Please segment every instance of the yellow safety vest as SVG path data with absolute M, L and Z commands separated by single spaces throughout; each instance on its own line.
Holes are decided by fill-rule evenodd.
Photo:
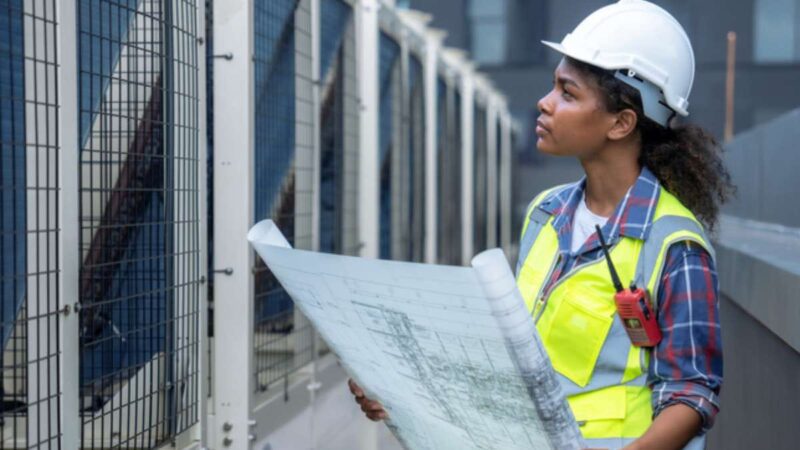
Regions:
M 651 391 L 645 383 L 649 358 L 648 350 L 632 346 L 618 315 L 613 298 L 615 293 L 604 258 L 577 266 L 559 280 L 545 296 L 541 291 L 558 261 L 558 240 L 556 231 L 551 225 L 554 217 L 538 207 L 549 194 L 558 191 L 557 187 L 539 195 L 530 205 L 523 228 L 517 272 L 517 284 L 535 321 L 537 327 L 582 433 L 587 440 L 622 439 L 639 437 L 646 431 L 652 420 Z M 657 299 L 659 284 L 666 255 L 671 244 L 682 241 L 695 241 L 706 249 L 713 258 L 713 249 L 694 215 L 666 190 L 659 187 L 660 191 L 653 218 L 651 231 L 646 240 L 621 236 L 609 242 L 611 257 L 623 283 L 635 280 L 639 286 L 646 285 L 654 303 Z

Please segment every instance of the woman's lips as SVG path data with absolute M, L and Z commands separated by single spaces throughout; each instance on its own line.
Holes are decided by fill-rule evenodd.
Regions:
M 540 136 L 544 134 L 549 133 L 549 129 L 545 126 L 541 120 L 537 120 L 536 134 Z

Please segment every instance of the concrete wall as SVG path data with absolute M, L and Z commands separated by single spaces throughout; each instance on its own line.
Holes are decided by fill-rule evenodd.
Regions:
M 711 450 L 780 449 L 796 449 L 800 438 L 800 414 L 797 409 L 800 404 L 800 390 L 797 385 L 800 378 L 800 355 L 772 332 L 757 321 L 727 296 L 723 296 L 720 306 L 725 360 L 725 375 L 721 398 L 721 411 L 709 436 L 707 449 Z
M 796 109 L 774 120 L 768 124 L 755 128 L 741 134 L 727 146 L 727 162 L 734 182 L 738 187 L 738 196 L 726 207 L 725 212 L 735 216 L 793 227 L 800 228 L 800 210 L 797 206 L 800 192 L 800 182 L 797 177 L 800 166 L 800 153 L 797 146 L 800 141 L 800 109 Z
M 797 208 L 800 182 L 796 176 L 800 163 L 800 154 L 795 149 L 800 136 L 800 110 L 794 110 L 768 123 L 741 134 L 727 146 L 728 167 L 739 190 L 739 196 L 728 205 L 715 241 L 722 299 L 720 304 L 725 365 L 725 373 L 721 396 L 722 410 L 709 437 L 709 449 L 749 449 L 753 448 L 794 449 L 800 441 L 800 388 L 800 297 L 800 212 Z

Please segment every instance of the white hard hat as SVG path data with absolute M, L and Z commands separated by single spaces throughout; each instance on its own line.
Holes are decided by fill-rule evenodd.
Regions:
M 616 3 L 599 9 L 587 17 L 559 43 L 541 41 L 546 45 L 573 59 L 608 70 L 620 69 L 615 76 L 638 90 L 641 94 L 645 115 L 660 124 L 668 127 L 669 120 L 675 113 L 688 117 L 688 98 L 693 84 L 695 68 L 694 56 L 690 41 L 683 28 L 667 11 L 652 3 L 642 0 L 621 0 Z

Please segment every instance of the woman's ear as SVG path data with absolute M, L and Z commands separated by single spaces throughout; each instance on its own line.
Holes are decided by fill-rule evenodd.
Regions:
M 607 133 L 608 140 L 621 140 L 632 134 L 636 128 L 638 120 L 637 114 L 631 109 L 625 109 L 616 114 L 616 119 L 614 123 Z

